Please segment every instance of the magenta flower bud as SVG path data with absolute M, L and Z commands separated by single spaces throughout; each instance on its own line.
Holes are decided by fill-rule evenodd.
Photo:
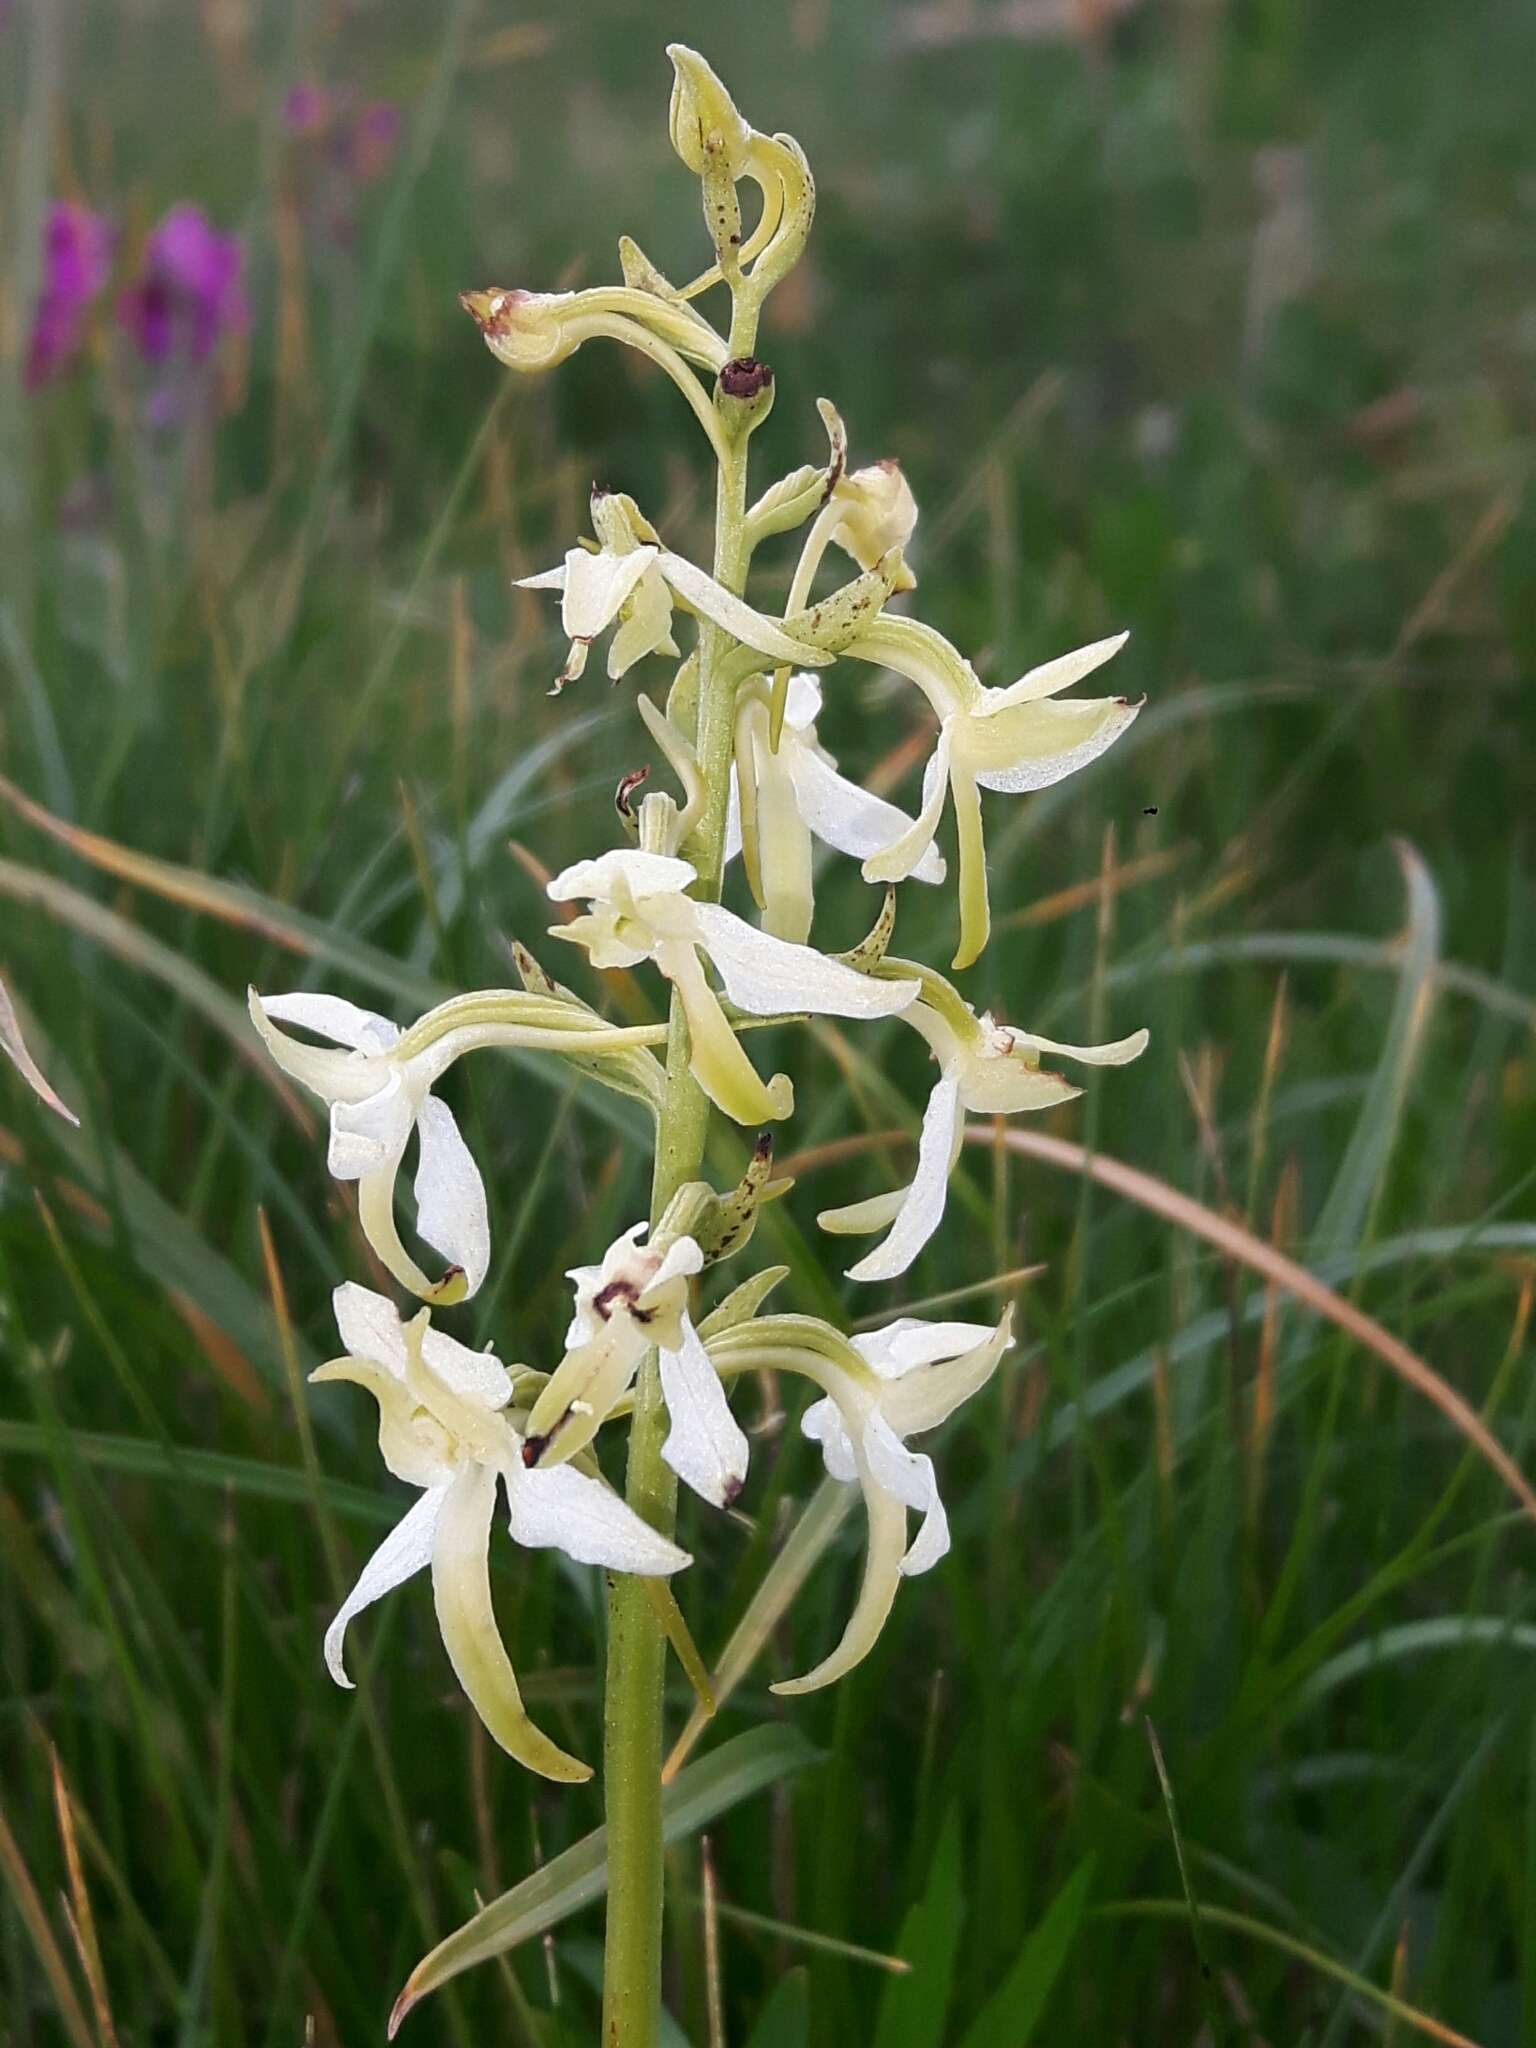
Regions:
M 26 382 L 33 389 L 61 373 L 78 351 L 83 335 L 86 310 L 105 284 L 110 271 L 114 237 L 108 221 L 78 203 L 65 201 L 51 205 L 44 228 L 42 279 L 29 342 Z
M 147 360 L 160 361 L 181 350 L 197 362 L 206 358 L 225 334 L 244 331 L 250 317 L 243 287 L 243 254 L 237 237 L 216 232 L 199 206 L 184 204 L 168 213 L 147 240 L 141 277 L 118 299 L 117 318 Z

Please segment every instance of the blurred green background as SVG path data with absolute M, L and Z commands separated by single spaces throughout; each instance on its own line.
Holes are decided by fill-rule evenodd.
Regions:
M 614 780 L 647 754 L 631 703 L 594 671 L 555 704 L 555 609 L 509 585 L 571 544 L 592 478 L 631 491 L 690 552 L 707 546 L 702 451 L 669 386 L 605 347 L 527 383 L 495 366 L 455 302 L 461 288 L 606 279 L 621 230 L 676 276 L 703 265 L 696 188 L 667 147 L 668 38 L 699 45 L 757 124 L 801 139 L 821 186 L 812 251 L 764 326 L 780 392 L 754 474 L 820 459 L 817 394 L 842 406 L 857 460 L 898 456 L 919 496 L 917 607 L 999 683 L 1068 646 L 1129 625 L 1113 687 L 1150 699 L 1134 731 L 1085 776 L 987 809 L 998 936 L 966 991 L 1029 1027 L 1076 1040 L 1152 1027 L 1152 1051 L 1042 1126 L 1142 1168 L 1296 1256 L 1397 1334 L 1532 1464 L 1536 959 L 1529 824 L 1535 779 L 1536 14 L 1519 0 L 1004 0 L 581 7 L 24 0 L 0 17 L 0 900 L 0 966 L 79 1134 L 0 1074 L 0 2039 L 22 2046 L 375 2041 L 400 1981 L 431 1941 L 599 1822 L 599 1792 L 532 1781 L 487 1745 L 455 1690 L 419 1583 L 357 1630 L 358 1693 L 333 1689 L 318 1655 L 324 1618 L 397 1504 L 361 1399 L 297 1380 L 330 1347 L 329 1288 L 369 1269 L 304 1105 L 275 1086 L 243 1019 L 244 987 L 329 987 L 406 1019 L 441 991 L 507 980 L 506 943 L 548 923 L 537 874 L 609 840 Z M 935 1446 L 957 1542 L 944 1567 L 905 1588 L 876 1655 L 833 1693 L 784 1704 L 765 1691 L 835 1639 L 858 1570 L 855 1516 L 701 1747 L 780 1718 L 819 1755 L 713 1825 L 719 1957 L 709 1961 L 697 1840 L 673 1851 L 669 2005 L 681 2040 L 892 2047 L 1536 2040 L 1536 1796 L 1530 1527 L 1441 1416 L 1364 1350 L 1199 1236 L 1050 1164 L 977 1151 L 905 1292 L 845 1302 L 850 1318 L 960 1288 L 977 1314 L 1017 1292 L 1025 1341 Z M 549 1363 L 566 1316 L 564 1270 L 641 1211 L 647 1164 L 634 1123 L 550 1073 L 483 1056 L 450 1084 L 492 1188 L 496 1264 L 459 1333 Z M 112 304 L 153 221 L 185 200 L 243 239 L 250 322 L 180 381 L 136 357 Z M 599 1919 L 592 1909 L 425 2005 L 403 2039 L 579 2045 L 595 2038 Z M 498 1546 L 498 1599 L 535 1710 L 581 1754 L 596 1753 L 603 1601 L 592 1574 Z M 820 1468 L 789 1420 L 753 1391 L 750 1519 L 685 1525 L 701 1557 L 678 1591 L 705 1656 L 716 1656 Z M 914 1121 L 926 1076 L 911 1033 L 755 1045 L 798 1076 L 789 1150 Z M 46 205 L 68 198 L 111 218 L 116 266 L 66 371 L 35 390 L 22 380 Z M 757 1245 L 793 1264 L 797 1306 L 841 1299 L 814 1210 L 890 1183 L 891 1156 L 808 1169 Z M 836 669 L 821 733 L 851 770 L 916 768 L 914 693 Z M 398 147 L 367 177 L 295 126 L 286 96 L 303 82 L 403 110 Z M 843 862 L 826 869 L 817 937 L 850 944 L 872 897 Z M 936 890 L 903 905 L 902 950 L 947 959 L 953 914 Z M 754 597 L 781 602 L 794 543 L 763 550 Z

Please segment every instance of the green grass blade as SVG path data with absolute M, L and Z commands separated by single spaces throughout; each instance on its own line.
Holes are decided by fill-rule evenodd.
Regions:
M 434 1990 L 473 1965 L 514 1949 L 604 1895 L 607 1886 L 606 1829 L 599 1828 L 491 1903 L 443 1941 L 416 1966 L 395 2005 L 390 2022 L 391 2039 L 410 2010 Z M 686 1768 L 663 1794 L 663 1834 L 668 1845 L 690 1836 L 735 1805 L 814 1760 L 817 1753 L 798 1729 L 768 1724 L 741 1734 Z
M 1024 2048 L 1032 2038 L 1086 1916 L 1096 1865 L 1096 1856 L 1091 1854 L 1081 1862 L 1051 1904 L 1045 1916 L 1030 1933 L 1011 1973 L 963 2038 L 963 2048 Z

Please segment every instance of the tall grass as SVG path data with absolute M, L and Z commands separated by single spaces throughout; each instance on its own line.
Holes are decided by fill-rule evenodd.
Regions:
M 0 2037 L 21 2044 L 365 2042 L 430 1944 L 597 1824 L 597 1794 L 536 1784 L 490 1750 L 453 1687 L 422 1596 L 404 1595 L 359 1635 L 357 1694 L 336 1692 L 317 1654 L 323 1617 L 393 1503 L 355 1406 L 301 1381 L 328 1344 L 328 1288 L 364 1260 L 355 1220 L 323 1173 L 313 1116 L 254 1055 L 243 988 L 322 984 L 405 1016 L 443 989 L 506 979 L 508 937 L 537 943 L 548 914 L 531 856 L 557 866 L 635 759 L 633 724 L 596 676 L 551 705 L 555 621 L 509 584 L 566 545 L 592 475 L 634 492 L 679 540 L 698 528 L 698 476 L 668 459 L 671 393 L 594 350 L 557 383 L 508 389 L 454 304 L 460 287 L 600 275 L 620 229 L 687 267 L 658 119 L 663 29 L 704 47 L 758 120 L 804 141 L 823 192 L 807 289 L 764 339 L 781 383 L 768 454 L 812 459 L 817 392 L 840 396 L 861 456 L 899 455 L 918 490 L 924 609 L 1002 681 L 1042 655 L 1128 623 L 1123 683 L 1150 707 L 1094 772 L 995 819 L 992 892 L 1005 929 L 971 991 L 1019 1021 L 1079 1039 L 1151 1026 L 1152 1052 L 1038 1129 L 1148 1173 L 1298 1260 L 1457 1389 L 1532 1469 L 1536 952 L 1530 907 L 1536 582 L 1529 12 L 1147 1 L 1098 35 L 1020 36 L 1047 9 L 623 8 L 614 0 L 517 22 L 493 8 L 23 7 L 0 35 L 0 209 L 8 362 L 0 419 L 0 965 L 78 1135 L 0 1082 Z M 978 1143 L 912 1292 L 1020 1303 L 1026 1344 L 941 1443 L 956 1553 L 903 1595 L 876 1656 L 832 1693 L 783 1713 L 765 1683 L 821 1654 L 843 1614 L 856 1547 L 835 1539 L 697 1750 L 776 1717 L 818 1755 L 673 1849 L 669 2001 L 681 2039 L 738 2043 L 1014 2048 L 1025 2042 L 1536 2040 L 1531 1527 L 1445 1419 L 1345 1330 L 1212 1239 L 1055 1160 Z M 79 375 L 30 397 L 17 381 L 43 204 L 69 192 L 138 230 L 185 195 L 247 235 L 256 321 L 222 409 L 158 438 L 144 426 L 142 378 L 103 320 Z M 484 1061 L 453 1082 L 493 1192 L 497 1264 L 469 1320 L 509 1356 L 543 1359 L 564 1323 L 563 1270 L 640 1210 L 640 1156 L 623 1110 L 530 1067 Z M 770 1216 L 803 1298 L 838 1306 L 810 1220 L 901 1157 L 831 1143 L 899 1128 L 922 1074 L 901 1034 L 856 1047 L 828 1029 L 800 1071 L 800 1190 Z M 588 1914 L 447 1987 L 402 2038 L 580 2044 L 594 2035 L 595 1923 Z M 278 118 L 287 85 L 314 73 L 407 103 L 407 141 L 344 244 L 327 235 Z M 593 1750 L 603 1604 L 589 1573 L 540 1559 L 497 1588 L 530 1696 L 560 1739 Z M 706 1657 L 718 1655 L 815 1479 L 817 1460 L 763 1389 L 752 1517 L 716 1531 L 679 1593 Z M 909 700 L 853 682 L 829 692 L 826 739 L 853 760 L 911 764 Z M 848 866 L 826 873 L 824 930 L 860 934 L 867 895 Z M 913 951 L 949 911 L 912 902 Z

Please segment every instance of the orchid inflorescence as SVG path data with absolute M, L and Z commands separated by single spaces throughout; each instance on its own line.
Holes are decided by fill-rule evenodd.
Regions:
M 558 593 L 566 649 L 552 688 L 577 685 L 602 640 L 611 680 L 664 658 L 672 672 L 666 699 L 637 706 L 679 789 L 619 800 L 634 841 L 574 862 L 548 882 L 558 937 L 599 970 L 652 967 L 669 986 L 670 1023 L 616 1025 L 516 948 L 522 986 L 456 996 L 405 1027 L 329 994 L 251 995 L 251 1018 L 279 1066 L 328 1106 L 330 1172 L 356 1186 L 360 1227 L 388 1275 L 423 1306 L 406 1322 L 383 1296 L 348 1281 L 334 1296 L 343 1352 L 314 1377 L 359 1383 L 377 1400 L 384 1462 L 421 1495 L 367 1565 L 325 1638 L 329 1669 L 343 1685 L 342 1632 L 359 1611 L 426 1566 L 449 1659 L 490 1734 L 531 1769 L 567 1781 L 589 1774 L 528 1720 L 492 1611 L 487 1550 L 498 1499 L 516 1540 L 623 1574 L 666 1576 L 691 1561 L 633 1491 L 627 1503 L 605 1480 L 594 1450 L 602 1430 L 648 1401 L 666 1417 L 661 1459 L 712 1507 L 733 1509 L 748 1479 L 749 1444 L 728 1397 L 742 1375 L 800 1374 L 818 1390 L 800 1423 L 833 1480 L 860 1489 L 869 1527 L 863 1581 L 842 1639 L 812 1671 L 775 1689 L 796 1694 L 834 1682 L 870 1652 L 901 1582 L 943 1558 L 950 1539 L 932 1460 L 908 1446 L 985 1385 L 1013 1341 L 1010 1310 L 994 1324 L 895 1319 L 855 1337 L 814 1316 L 764 1311 L 783 1267 L 750 1278 L 701 1316 L 698 1278 L 742 1248 L 771 1195 L 769 1126 L 794 1109 L 787 1075 L 763 1076 L 747 1045 L 760 1019 L 898 1019 L 924 1039 L 937 1065 L 910 1184 L 819 1217 L 827 1232 L 882 1234 L 849 1271 L 865 1283 L 902 1275 L 940 1227 L 968 1112 L 992 1117 L 1054 1106 L 1078 1092 L 1047 1060 L 1119 1065 L 1141 1053 L 1146 1032 L 1100 1046 L 1061 1045 L 977 1013 L 948 978 L 890 950 L 898 884 L 946 881 L 936 836 L 947 804 L 956 814 L 959 968 L 977 960 L 990 936 L 981 792 L 1036 791 L 1087 765 L 1130 726 L 1136 703 L 1062 695 L 1115 655 L 1124 636 L 1100 641 L 990 689 L 942 634 L 893 608 L 916 584 L 907 560 L 918 508 L 895 463 L 850 468 L 843 420 L 822 400 L 829 452 L 745 502 L 746 444 L 774 401 L 773 373 L 752 354 L 761 304 L 803 251 L 815 190 L 799 145 L 752 130 L 702 58 L 673 46 L 672 144 L 700 183 L 715 261 L 686 287 L 674 287 L 627 238 L 620 284 L 550 294 L 491 288 L 462 295 L 492 353 L 515 371 L 546 370 L 597 337 L 627 343 L 673 379 L 720 464 L 722 514 L 711 571 L 676 553 L 629 495 L 595 491 L 591 536 L 527 586 Z M 478 1166 L 438 1088 L 460 1057 L 490 1046 L 549 1056 L 640 1102 L 656 1122 L 659 1165 L 654 1212 L 570 1276 L 574 1297 L 562 1354 L 546 1372 L 468 1349 L 431 1321 L 481 1287 L 490 1265 L 489 1207 Z M 937 723 L 915 816 L 850 780 L 820 743 L 817 718 L 854 663 L 915 682 Z M 864 944 L 838 955 L 813 945 L 817 844 L 859 860 L 882 905 Z M 740 1187 L 722 1194 L 698 1176 L 706 1103 L 760 1135 Z M 799 528 L 805 534 L 782 613 L 753 607 L 741 593 L 758 546 Z M 443 1262 L 430 1273 L 403 1241 L 396 1220 L 397 1181 L 414 1145 L 414 1236 Z M 715 285 L 729 292 L 732 323 L 722 336 L 695 303 Z M 739 855 L 746 915 L 718 901 L 726 864 Z M 818 597 L 817 576 L 830 550 L 852 563 L 847 578 Z M 673 1172 L 688 1108 L 700 1141 Z M 744 228 L 739 187 L 759 190 L 757 225 Z

